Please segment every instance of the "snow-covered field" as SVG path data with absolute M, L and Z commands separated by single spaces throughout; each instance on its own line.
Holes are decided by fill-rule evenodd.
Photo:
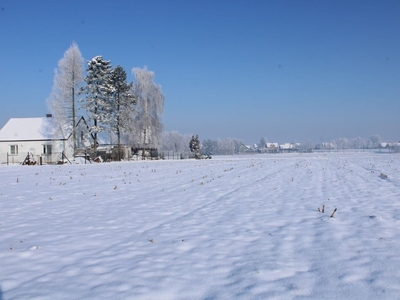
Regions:
M 153 161 L 88 165 L 41 166 L 0 166 L 0 299 L 279 299 L 400 299 L 400 161 L 398 155 L 362 153 L 264 155 L 237 157 L 218 157 L 211 160 Z M 325 205 L 325 213 L 317 211 Z M 329 217 L 336 207 L 334 218 Z

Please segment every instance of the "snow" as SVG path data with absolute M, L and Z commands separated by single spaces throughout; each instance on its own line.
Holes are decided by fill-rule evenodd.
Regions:
M 30 140 L 28 141 L 37 140 L 42 140 L 51 139 L 52 129 L 50 124 L 48 124 L 49 118 L 11 118 L 4 126 L 0 131 L 0 141 L 23 141 Z
M 397 155 L 366 153 L 320 153 L 316 154 L 287 154 L 219 157 L 208 160 L 153 161 L 83 165 L 43 166 L 0 166 L 0 299 L 398 299 L 400 294 L 400 230 L 399 176 L 400 162 Z M 381 178 L 380 173 L 387 174 L 387 179 Z M 324 204 L 325 214 L 319 211 Z M 335 207 L 338 211 L 330 217 Z

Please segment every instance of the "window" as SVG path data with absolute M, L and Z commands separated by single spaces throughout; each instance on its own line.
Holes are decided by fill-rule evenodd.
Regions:
M 52 154 L 52 145 L 43 145 L 43 153 L 44 155 L 48 155 Z
M 10 145 L 10 154 L 13 155 L 18 155 L 18 145 Z

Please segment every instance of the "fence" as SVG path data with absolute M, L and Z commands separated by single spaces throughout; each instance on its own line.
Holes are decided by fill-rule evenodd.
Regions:
M 19 156 L 7 154 L 7 165 L 18 165 L 16 164 L 31 165 L 56 164 L 72 163 L 62 152 L 48 154 L 33 154 L 29 152 L 24 155 L 19 155 Z M 134 155 L 125 150 L 120 152 L 116 151 L 117 149 L 111 150 L 99 150 L 95 152 L 91 151 L 79 152 L 75 158 L 76 161 L 81 164 L 90 163 L 97 159 L 102 162 L 118 161 L 122 159 L 135 160 L 142 160 L 143 158 L 142 153 Z M 184 152 L 164 151 L 157 151 L 148 156 L 147 154 L 145 159 L 177 160 L 188 159 L 194 159 L 194 153 L 188 151 Z
M 33 165 L 52 164 L 63 163 L 68 162 L 68 160 L 64 155 L 62 152 L 58 153 L 46 154 L 33 154 L 29 152 L 22 156 L 20 155 L 11 155 L 7 152 L 7 157 L 6 164 L 9 165 L 15 165 L 19 164 L 26 165 Z
M 162 151 L 160 152 L 159 153 L 159 157 L 160 159 L 171 160 L 191 159 L 195 158 L 194 155 L 194 153 L 188 151 L 186 152 L 180 152 L 166 151 Z

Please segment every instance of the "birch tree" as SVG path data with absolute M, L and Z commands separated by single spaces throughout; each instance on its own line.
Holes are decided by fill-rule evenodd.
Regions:
M 160 150 L 164 151 L 183 152 L 188 152 L 189 150 L 189 144 L 191 139 L 191 135 L 183 135 L 176 131 L 168 132 L 164 131 L 162 134 L 161 142 L 160 146 Z
M 54 82 L 52 91 L 47 101 L 49 109 L 52 113 L 56 128 L 55 132 L 61 134 L 64 138 L 69 134 L 71 129 L 73 133 L 73 154 L 76 155 L 77 142 L 76 123 L 76 115 L 77 109 L 76 100 L 79 93 L 79 89 L 83 82 L 84 74 L 84 60 L 77 44 L 74 41 L 71 46 L 65 51 L 63 58 L 59 60 L 58 65 L 54 72 Z
M 137 100 L 135 123 L 135 129 L 136 129 L 131 137 L 135 145 L 144 148 L 157 148 L 160 143 L 163 127 L 162 120 L 162 116 L 164 109 L 164 96 L 160 85 L 157 85 L 154 81 L 155 73 L 148 70 L 146 66 L 145 68 L 133 68 L 132 72 L 135 76 L 136 82 L 133 86 L 133 93 Z
M 108 121 L 109 115 L 108 115 L 111 110 L 110 105 L 110 97 L 112 97 L 113 88 L 111 82 L 111 71 L 112 69 L 111 62 L 104 60 L 102 56 L 97 56 L 87 62 L 87 75 L 84 80 L 86 84 L 81 90 L 81 94 L 86 94 L 82 107 L 86 110 L 93 121 L 93 125 L 91 126 L 91 130 L 94 136 L 94 148 L 97 148 L 98 133 L 106 130 L 106 124 Z

